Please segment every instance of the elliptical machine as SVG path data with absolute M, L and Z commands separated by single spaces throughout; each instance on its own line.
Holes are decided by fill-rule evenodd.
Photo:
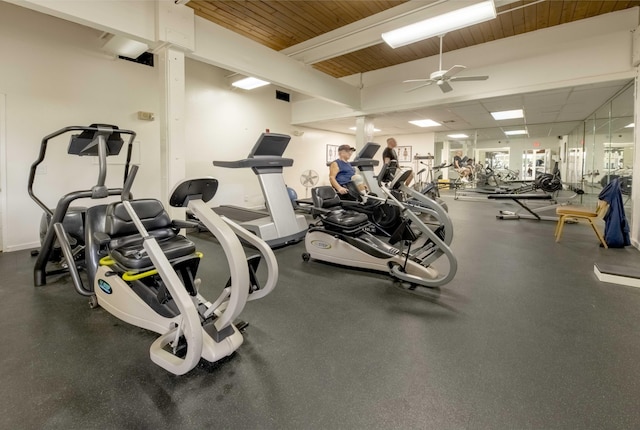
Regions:
M 213 234 L 222 246 L 229 265 L 231 277 L 217 299 L 212 302 L 205 299 L 199 292 L 201 282 L 196 276 L 199 260 L 204 256 L 196 251 L 194 243 L 178 234 L 180 229 L 199 226 L 195 222 L 171 220 L 159 201 L 152 199 L 131 200 L 131 188 L 138 166 L 133 166 L 120 193 L 121 201 L 91 207 L 86 211 L 85 238 L 86 245 L 85 262 L 89 288 L 85 286 L 74 260 L 67 233 L 62 222 L 53 222 L 52 229 L 69 264 L 69 270 L 76 291 L 89 298 L 92 307 L 100 306 L 121 320 L 161 334 L 150 347 L 150 360 L 172 373 L 182 375 L 195 367 L 202 357 L 211 363 L 231 354 L 243 343 L 242 334 L 234 322 L 248 301 L 264 297 L 272 291 L 278 279 L 277 262 L 273 253 L 266 243 L 236 224 L 215 214 L 206 204 L 216 193 L 218 182 L 211 177 L 184 181 L 176 186 L 170 198 L 170 204 L 175 207 L 188 207 Z M 265 259 L 267 266 L 267 279 L 263 288 L 255 275 L 260 259 L 258 255 L 246 258 L 239 237 L 254 246 Z M 101 178 L 106 177 L 106 139 L 97 139 Z M 69 202 L 65 198 L 55 212 L 61 220 Z
M 305 239 L 306 252 L 301 255 L 304 261 L 313 259 L 351 267 L 368 269 L 387 273 L 398 280 L 408 283 L 408 290 L 415 291 L 417 287 L 438 287 L 446 284 L 452 280 L 457 270 L 457 261 L 449 246 L 453 236 L 453 228 L 447 213 L 441 207 L 433 212 L 439 219 L 448 220 L 435 230 L 431 230 L 414 212 L 393 196 L 393 191 L 399 189 L 411 172 L 399 170 L 391 183 L 391 189 L 379 183 L 379 188 L 389 203 L 398 207 L 402 216 L 402 221 L 387 242 L 366 231 L 371 224 L 365 214 L 344 209 L 334 189 L 328 186 L 311 189 L 315 214 L 321 220 L 310 228 Z M 443 255 L 449 263 L 445 273 L 440 273 L 431 265 Z M 386 174 L 386 164 L 379 175 L 380 181 Z
M 379 144 L 372 142 L 367 142 L 351 163 L 359 172 L 370 192 L 383 198 L 386 194 L 381 188 L 383 184 L 388 184 L 396 178 L 404 175 L 405 180 L 409 175 L 410 169 L 401 169 L 394 160 L 376 176 L 373 169 L 379 165 L 379 161 L 373 158 L 380 148 Z M 429 184 L 423 189 L 419 191 L 396 181 L 393 186 L 386 188 L 393 192 L 395 198 L 400 201 L 409 209 L 413 211 L 425 220 L 430 217 L 434 218 L 436 222 L 447 222 L 448 216 L 440 217 L 439 213 L 448 211 L 446 204 L 440 199 L 436 184 Z M 381 212 L 386 223 L 390 226 L 398 227 L 397 219 L 401 216 L 392 204 L 392 208 Z M 377 219 L 370 217 L 373 222 L 377 225 Z M 438 196 L 434 198 L 434 192 L 433 185 Z M 424 214 L 429 216 L 420 216 Z

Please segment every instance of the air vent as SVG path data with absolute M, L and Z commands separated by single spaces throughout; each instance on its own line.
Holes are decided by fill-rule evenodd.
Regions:
M 282 91 L 276 90 L 276 99 L 281 100 L 286 102 L 290 102 L 290 94 Z
M 135 59 L 122 56 L 119 56 L 118 58 L 129 61 L 148 66 L 153 67 L 154 67 L 154 54 L 150 52 L 145 52 Z
M 454 120 L 443 120 L 442 123 L 445 124 L 449 123 L 453 123 L 456 121 Z

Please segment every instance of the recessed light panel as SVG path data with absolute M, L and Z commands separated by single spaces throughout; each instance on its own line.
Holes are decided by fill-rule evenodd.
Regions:
M 372 130 L 375 132 L 379 132 L 382 130 L 375 128 Z M 350 127 L 349 130 L 353 130 L 354 131 L 358 129 L 355 127 Z
M 521 129 L 519 130 L 512 130 L 504 131 L 504 134 L 508 136 L 519 135 L 527 135 L 528 133 L 526 129 Z
M 269 82 L 261 80 L 257 78 L 251 77 L 245 78 L 232 83 L 233 86 L 243 89 L 250 90 L 270 84 Z
M 410 121 L 408 122 L 412 124 L 421 127 L 431 127 L 440 126 L 441 124 L 437 122 L 430 119 L 425 119 L 423 120 L 418 120 Z
M 468 138 L 469 136 L 465 134 L 452 134 L 448 135 L 448 137 L 456 139 L 459 139 Z
M 524 113 L 522 109 L 515 109 L 517 110 L 512 110 L 495 112 L 491 112 L 491 114 L 495 120 L 500 120 L 513 119 L 522 118 L 524 117 Z

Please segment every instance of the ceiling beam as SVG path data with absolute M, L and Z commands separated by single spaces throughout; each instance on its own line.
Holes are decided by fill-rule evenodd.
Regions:
M 473 4 L 480 0 L 429 0 L 427 1 L 410 1 L 305 41 L 287 48 L 279 52 L 306 64 L 313 64 L 353 52 L 382 43 L 381 33 L 389 31 Z M 495 0 L 497 7 L 512 3 L 518 0 Z
M 460 64 L 468 66 L 469 70 L 463 74 L 491 76 L 487 81 L 475 82 L 454 82 L 454 92 L 444 94 L 434 86 L 411 92 L 405 92 L 409 88 L 402 80 L 425 77 L 438 68 L 438 56 L 431 57 L 349 77 L 343 79 L 353 85 L 361 85 L 362 104 L 360 109 L 350 112 L 343 108 L 338 109 L 318 100 L 304 100 L 293 104 L 292 117 L 294 125 L 332 119 L 399 111 L 466 101 L 618 80 L 631 79 L 636 75 L 631 63 L 632 31 L 639 25 L 638 8 L 624 10 L 491 42 L 450 52 L 445 55 L 445 66 Z
M 130 37 L 136 40 L 147 43 L 155 42 L 156 38 L 156 6 L 155 2 L 143 1 L 62 1 L 40 0 L 4 0 L 10 3 L 49 15 L 103 31 Z
M 196 50 L 187 55 L 191 58 L 247 76 L 252 76 L 300 93 L 356 109 L 360 107 L 360 92 L 359 88 L 320 72 L 311 67 L 220 26 L 200 17 L 195 18 Z

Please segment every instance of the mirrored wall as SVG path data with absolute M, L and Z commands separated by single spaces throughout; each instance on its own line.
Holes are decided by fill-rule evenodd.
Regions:
M 436 159 L 451 162 L 456 152 L 462 151 L 464 156 L 485 168 L 490 168 L 500 177 L 507 177 L 513 180 L 531 180 L 541 173 L 550 173 L 561 166 L 561 152 L 567 136 L 557 135 L 548 136 L 552 130 L 561 129 L 568 130 L 575 127 L 576 123 L 562 124 L 538 124 L 534 127 L 546 130 L 546 135 L 516 135 L 508 136 L 504 134 L 504 129 L 500 127 L 476 130 L 472 132 L 466 132 L 467 138 L 452 138 L 450 133 L 443 132 L 436 135 L 435 143 L 436 149 Z
M 632 82 L 570 133 L 567 143 L 567 153 L 566 178 L 580 186 L 585 190 L 586 200 L 591 201 L 595 200 L 602 189 L 614 178 L 619 178 L 621 183 L 627 217 L 631 219 L 632 202 L 631 197 L 631 181 L 633 172 L 634 146 L 634 100 L 633 96 L 634 88 Z
M 450 132 L 441 132 L 436 134 L 435 142 L 436 160 L 452 162 L 455 153 L 461 151 L 463 156 L 495 171 L 501 176 L 523 180 L 531 180 L 541 173 L 559 172 L 565 188 L 585 191 L 576 199 L 576 203 L 594 204 L 600 191 L 614 178 L 620 178 L 627 217 L 631 221 L 631 189 L 634 154 L 634 85 L 632 81 L 585 120 L 562 123 L 536 124 L 522 124 L 527 130 L 527 135 L 506 135 L 504 127 L 466 131 L 453 137 Z M 455 177 L 455 172 L 449 169 L 450 177 Z

